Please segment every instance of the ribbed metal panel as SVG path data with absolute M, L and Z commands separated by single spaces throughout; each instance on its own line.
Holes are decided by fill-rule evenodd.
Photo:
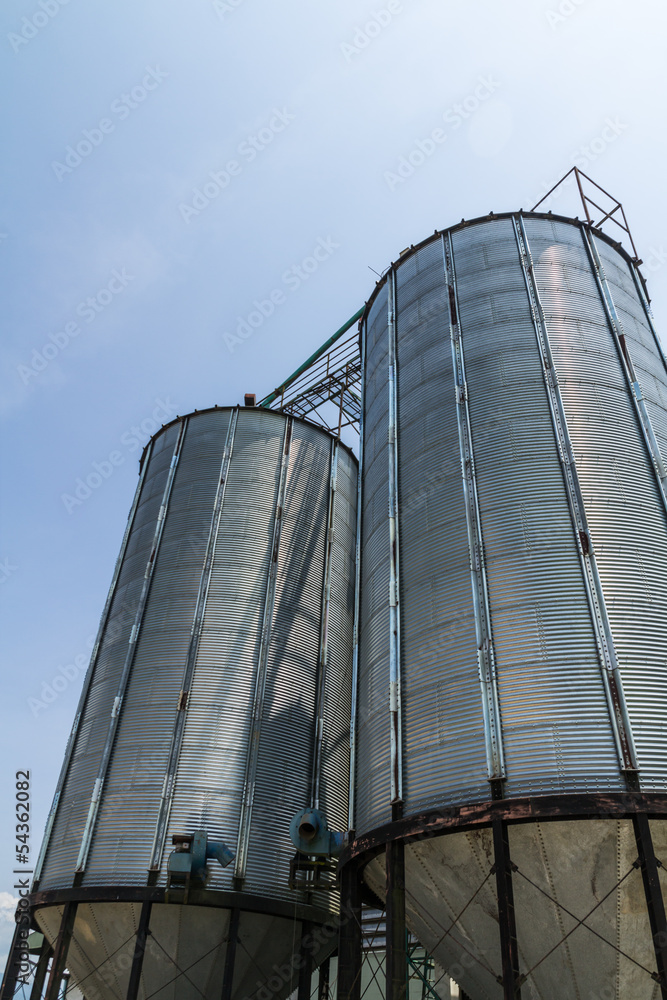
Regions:
M 324 678 L 321 776 L 322 804 L 335 828 L 344 828 L 347 815 L 357 464 L 347 449 L 339 445 L 334 506 L 330 511 L 332 437 L 314 426 L 271 411 L 249 409 L 202 411 L 159 433 L 154 439 L 72 756 L 47 850 L 40 889 L 71 886 L 104 746 L 112 746 L 83 872 L 83 886 L 118 884 L 145 885 L 156 841 L 157 884 L 164 884 L 172 836 L 201 828 L 236 849 L 251 747 L 263 620 L 267 609 L 264 699 L 255 741 L 256 777 L 251 811 L 244 891 L 293 901 L 296 895 L 288 887 L 289 861 L 295 851 L 287 835 L 293 814 L 311 801 L 325 565 L 331 528 L 327 673 Z M 111 709 L 123 669 L 158 523 L 162 525 L 128 680 L 115 729 L 110 728 Z M 233 868 L 211 867 L 210 888 L 232 889 Z M 180 428 L 179 463 L 174 465 L 164 520 L 157 521 Z M 170 759 L 177 761 L 172 788 L 165 785 Z M 270 584 L 269 569 L 275 557 L 275 584 Z M 198 644 L 192 633 L 201 626 Z
M 561 335 L 554 347 L 554 359 L 561 385 L 603 589 L 605 594 L 638 754 L 642 786 L 646 790 L 665 790 L 667 676 L 667 519 L 652 465 L 599 293 L 577 228 L 562 223 L 533 220 L 526 224 L 536 262 L 535 270 L 547 317 L 557 317 Z M 618 280 L 622 269 L 609 266 L 609 246 L 603 258 L 614 297 L 619 297 Z M 650 370 L 659 386 L 666 372 L 656 349 Z M 567 331 L 575 323 L 586 345 L 568 343 Z M 628 314 L 631 289 L 627 281 L 620 311 L 623 320 Z M 562 296 L 562 283 L 576 289 L 576 298 Z M 652 418 L 658 410 L 665 422 L 667 410 L 659 406 L 655 395 Z M 550 266 L 558 244 L 558 271 Z M 587 332 L 593 331 L 594 347 L 589 346 Z M 638 353 L 636 343 L 630 343 L 632 358 Z M 647 334 L 642 334 L 645 348 L 651 345 Z M 634 312 L 639 315 L 640 302 L 636 301 Z
M 235 849 L 249 742 L 252 703 L 280 468 L 280 457 L 285 428 L 284 419 L 255 410 L 240 412 L 220 523 L 196 666 L 192 684 L 166 842 L 169 846 L 172 835 L 203 826 Z M 231 887 L 230 869 L 213 871 L 213 887 Z
M 98 655 L 75 745 L 45 857 L 41 883 L 43 887 L 57 888 L 71 885 L 96 776 L 108 730 L 110 714 L 124 662 L 141 590 L 175 443 L 179 432 L 179 425 L 173 425 L 157 438 L 154 445 L 131 532 Z
M 336 491 L 333 514 L 333 542 L 331 550 L 331 581 L 329 603 L 328 662 L 324 693 L 322 764 L 320 770 L 320 806 L 327 816 L 333 829 L 342 830 L 347 828 L 347 803 L 340 796 L 340 778 L 348 773 L 350 748 L 349 733 L 351 687 L 351 667 L 352 627 L 354 607 L 354 561 L 356 526 L 357 482 L 358 476 L 356 463 L 347 451 L 339 448 L 338 455 Z
M 364 394 L 364 498 L 362 502 L 362 557 L 361 620 L 357 723 L 356 828 L 361 831 L 391 819 L 389 697 L 389 651 L 388 640 L 389 618 L 389 581 L 388 474 L 388 291 L 383 285 L 366 322 L 366 349 L 373 354 L 373 363 L 368 370 Z
M 506 219 L 454 234 L 453 239 L 483 535 L 489 588 L 507 768 L 507 795 L 597 788 L 600 779 L 620 788 L 620 776 L 585 589 L 542 372 L 539 351 L 511 219 Z
M 98 817 L 98 828 L 86 867 L 84 884 L 114 884 L 121 873 L 129 881 L 146 878 L 147 862 L 155 831 L 155 816 L 158 809 L 176 717 L 208 533 L 220 467 L 220 442 L 226 433 L 230 414 L 207 413 L 188 425 L 171 494 L 171 498 L 137 650 Z
M 398 437 L 400 504 L 404 812 L 489 798 L 468 543 L 456 413 L 457 396 L 449 340 L 450 307 L 456 309 L 467 378 L 464 393 L 469 418 L 506 768 L 506 796 L 622 789 L 623 730 L 619 738 L 609 710 L 615 696 L 626 701 L 629 739 L 634 733 L 643 789 L 663 790 L 667 724 L 667 521 L 643 426 L 616 345 L 596 273 L 577 222 L 526 216 L 525 262 L 517 223 L 510 217 L 485 219 L 451 230 L 453 288 L 447 289 L 440 233 L 393 266 L 397 290 Z M 367 360 L 362 498 L 363 519 L 356 831 L 361 832 L 389 819 L 388 671 L 389 591 L 386 521 L 388 495 L 387 280 L 379 287 L 363 325 Z M 667 372 L 631 266 L 623 253 L 600 236 L 593 236 L 642 388 L 651 425 L 661 449 L 667 444 Z M 588 535 L 582 540 L 572 504 L 577 501 Z M 615 663 L 621 688 L 613 688 Z M 542 351 L 553 353 L 555 370 Z
M 487 790 L 483 724 L 471 592 L 470 564 L 456 414 L 456 392 L 449 332 L 448 293 L 441 240 L 436 240 L 416 253 L 413 267 L 400 266 L 397 276 L 398 319 L 400 500 L 399 512 L 403 557 L 401 563 L 401 613 L 403 660 L 405 806 L 410 812 L 446 801 L 461 801 L 475 784 Z
M 599 253 L 628 345 L 629 353 L 638 375 L 652 425 L 659 443 L 663 461 L 667 467 L 667 368 L 664 362 L 664 354 L 652 328 L 637 287 L 639 278 L 633 275 L 631 265 L 603 240 L 595 237 L 595 244 Z
M 312 795 L 311 772 L 314 749 L 313 721 L 315 717 L 327 523 L 330 464 L 330 443 L 322 440 L 322 434 L 313 428 L 305 427 L 295 431 L 290 453 L 277 571 L 275 603 L 267 668 L 266 694 L 259 753 L 253 816 L 255 820 L 246 875 L 248 891 L 257 891 L 271 880 L 294 851 L 289 836 L 289 821 L 304 802 L 309 803 Z M 274 836 L 266 837 L 266 826 L 272 826 Z

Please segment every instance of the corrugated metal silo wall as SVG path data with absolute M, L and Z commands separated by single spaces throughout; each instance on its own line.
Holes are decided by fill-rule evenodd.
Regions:
M 236 850 L 243 799 L 247 802 L 254 711 L 262 696 L 252 811 L 247 813 L 248 839 L 244 891 L 293 899 L 287 884 L 288 863 L 294 852 L 288 832 L 291 815 L 311 801 L 316 701 L 333 454 L 335 475 L 329 616 L 330 642 L 324 694 L 324 737 L 321 805 L 335 828 L 346 825 L 357 464 L 348 451 L 312 425 L 261 409 L 202 411 L 156 435 L 147 458 L 136 510 L 95 662 L 43 867 L 40 889 L 71 886 L 122 673 L 134 627 L 138 635 L 86 861 L 83 885 L 145 884 L 150 863 L 161 866 L 158 884 L 164 884 L 171 837 L 201 828 Z M 164 517 L 145 608 L 135 624 L 156 528 Z M 264 623 L 275 531 L 280 530 L 273 605 Z M 209 888 L 230 888 L 235 864 L 214 871 Z M 269 626 L 264 679 L 257 681 L 261 641 Z M 277 516 L 284 456 L 284 509 Z M 186 717 L 178 708 L 183 688 L 188 690 Z M 170 467 L 174 481 L 165 495 Z
M 516 220 L 502 216 L 451 230 L 453 273 L 467 386 L 466 401 L 470 424 L 507 776 L 505 795 L 624 789 L 592 620 L 520 250 Z M 462 468 L 444 250 L 450 234 L 438 235 L 395 265 L 396 301 L 401 669 L 403 729 L 404 812 L 488 799 L 489 791 Z M 541 302 L 635 738 L 644 790 L 665 790 L 664 747 L 667 713 L 664 691 L 667 675 L 667 517 L 584 234 L 576 223 L 526 216 L 525 225 Z M 379 289 L 365 320 L 366 374 L 362 528 L 362 573 L 356 830 L 362 832 L 390 820 L 388 616 L 389 572 L 388 497 L 388 276 Z M 602 236 L 588 236 L 596 247 L 665 461 L 667 457 L 667 372 L 628 260 Z

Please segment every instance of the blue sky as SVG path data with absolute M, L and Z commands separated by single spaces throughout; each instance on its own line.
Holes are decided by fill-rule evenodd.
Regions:
M 241 402 L 245 391 L 265 395 L 364 303 L 374 287 L 375 276 L 405 247 L 464 217 L 530 207 L 574 162 L 624 202 L 648 280 L 659 331 L 667 331 L 667 206 L 663 193 L 666 152 L 665 9 L 657 0 L 511 0 L 450 0 L 338 0 L 334 3 L 256 0 L 152 0 L 86 4 L 79 0 L 5 0 L 0 13 L 0 88 L 4 98 L 0 272 L 4 280 L 2 358 L 2 529 L 0 579 L 4 655 L 0 771 L 0 915 L 9 914 L 14 854 L 14 775 L 19 768 L 32 771 L 33 853 L 38 848 L 89 654 L 135 487 L 140 449 L 158 424 L 195 408 Z M 562 214 L 582 214 L 571 190 L 550 204 Z M 257 308 L 266 314 L 246 340 L 237 332 Z M 0 923 L 0 954 L 7 946 L 10 922 Z M 91 476 L 98 485 L 87 494 L 76 483 Z M 317 269 L 301 264 L 316 251 Z

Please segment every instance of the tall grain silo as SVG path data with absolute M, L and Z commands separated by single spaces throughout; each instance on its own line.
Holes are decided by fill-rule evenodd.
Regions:
M 464 222 L 404 251 L 378 283 L 360 324 L 364 379 L 358 674 L 351 825 L 357 837 L 341 860 L 347 906 L 358 908 L 361 881 L 387 903 L 388 1000 L 405 995 L 404 910 L 410 930 L 472 1000 L 552 1000 L 667 997 L 667 931 L 663 898 L 667 882 L 667 371 L 636 260 L 589 222 L 522 211 Z M 340 997 L 354 997 L 354 928 L 341 933 Z
M 290 888 L 289 818 L 305 803 L 321 809 L 334 826 L 344 827 L 347 819 L 350 691 L 357 481 L 356 459 L 337 439 L 308 422 L 259 408 L 214 408 L 179 418 L 155 434 L 144 454 L 137 489 L 49 819 L 30 901 L 34 917 L 54 953 L 47 997 L 55 997 L 65 963 L 87 1000 L 285 997 L 334 946 L 334 931 L 324 928 L 337 914 L 338 898 L 324 879 L 297 890 Z

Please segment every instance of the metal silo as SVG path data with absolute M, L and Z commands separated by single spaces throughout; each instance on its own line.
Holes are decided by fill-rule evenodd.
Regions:
M 343 858 L 343 881 L 349 906 L 359 906 L 358 877 L 387 903 L 389 999 L 405 994 L 404 911 L 411 931 L 472 1000 L 667 997 L 667 931 L 663 896 L 667 881 L 667 703 L 667 371 L 636 260 L 590 223 L 538 213 L 516 213 L 464 222 L 404 251 L 379 282 L 360 323 L 364 378 L 358 673 L 356 711 L 354 801 L 349 822 L 357 837 Z M 353 962 L 354 933 L 341 938 L 342 963 Z M 342 971 L 341 995 L 355 997 L 354 976 Z
M 289 818 L 306 802 L 324 811 L 333 825 L 345 827 L 347 818 L 350 691 L 357 480 L 356 460 L 338 440 L 305 421 L 258 408 L 214 408 L 176 419 L 153 437 L 142 459 L 140 478 L 49 819 L 31 898 L 34 916 L 54 952 L 50 990 L 55 991 L 64 961 L 88 1000 L 285 996 L 333 946 L 333 931 L 321 928 L 337 914 L 338 900 L 331 887 L 311 882 L 306 889 L 290 889 Z

